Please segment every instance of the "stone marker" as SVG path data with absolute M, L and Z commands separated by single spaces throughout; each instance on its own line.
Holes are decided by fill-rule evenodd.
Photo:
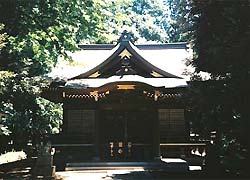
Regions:
M 32 168 L 32 176 L 37 177 L 50 178 L 55 177 L 55 166 L 53 166 L 53 152 L 54 152 L 52 148 L 51 147 L 51 143 L 49 142 L 45 143 L 41 142 L 41 143 L 38 150 L 38 156 L 37 160 L 35 164 L 35 167 Z

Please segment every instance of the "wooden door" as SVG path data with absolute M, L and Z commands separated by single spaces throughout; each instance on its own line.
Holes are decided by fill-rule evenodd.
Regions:
M 103 159 L 120 160 L 132 160 L 147 159 L 151 157 L 152 151 L 153 131 L 152 127 L 153 119 L 151 112 L 144 110 L 103 110 L 100 117 L 100 139 L 102 147 L 101 152 Z

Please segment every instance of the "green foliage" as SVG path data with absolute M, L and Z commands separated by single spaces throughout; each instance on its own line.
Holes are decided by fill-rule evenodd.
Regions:
M 8 78 L 13 75 L 12 74 L 8 72 L 6 72 L 0 71 L 0 96 L 2 96 L 6 90 L 5 84 L 6 84 L 9 79 Z M 7 136 L 8 135 L 11 133 L 8 128 L 9 127 L 7 127 L 2 124 L 2 120 L 4 116 L 3 112 L 2 114 L 0 109 L 0 136 L 3 135 Z M 0 24 L 0 53 L 1 53 L 1 49 L 5 46 L 5 41 L 7 37 L 7 34 L 6 33 L 2 33 L 1 31 L 4 29 L 4 25 L 2 24 Z
M 164 0 L 164 2 L 169 9 L 169 21 L 165 21 L 164 24 L 165 31 L 168 33 L 169 39 L 172 42 L 184 42 L 191 41 L 192 39 L 192 33 L 193 29 L 192 27 L 193 21 L 193 17 L 191 13 L 192 1 L 188 0 Z
M 91 6 L 91 2 L 71 2 L 65 3 L 62 1 L 20 1 L 12 0 L 10 1 L 1 1 L 0 6 L 1 15 L 0 22 L 5 24 L 5 28 L 1 24 L 1 33 L 0 79 L 0 112 L 5 115 L 0 122 L 11 132 L 10 136 L 16 140 L 22 141 L 22 143 L 31 138 L 38 140 L 50 134 L 58 131 L 62 118 L 62 107 L 47 101 L 39 97 L 42 87 L 47 86 L 47 81 L 38 76 L 50 71 L 50 70 L 57 61 L 59 55 L 63 55 L 67 58 L 65 52 L 68 50 L 72 51 L 76 49 L 76 33 L 81 30 L 79 24 L 84 24 L 84 15 L 85 11 L 78 11 L 87 5 L 85 3 Z M 78 14 L 70 13 L 77 12 Z
M 11 131 L 8 130 L 8 127 L 1 125 L 0 126 L 0 136 L 3 135 L 7 136 L 10 135 Z
M 0 23 L 0 50 L 5 46 L 6 42 L 5 42 L 7 37 L 7 33 L 2 33 L 2 32 L 4 29 L 4 25 Z
M 11 77 L 12 77 L 15 75 L 11 72 L 5 71 L 0 71 L 0 95 L 1 95 L 0 97 L 3 96 L 6 91 L 8 91 L 8 89 L 7 84 L 10 83 L 11 79 Z
M 21 135 L 23 138 L 21 139 L 25 142 L 30 139 L 35 139 L 36 141 L 43 137 L 56 132 L 59 132 L 59 127 L 62 122 L 62 108 L 60 104 L 55 104 L 44 99 L 39 97 L 40 93 L 40 88 L 44 87 L 47 84 L 46 81 L 40 78 L 32 78 L 24 77 L 7 72 L 0 72 L 1 76 L 0 81 L 1 84 L 0 89 L 1 90 L 0 97 L 0 111 L 5 115 L 1 123 L 10 130 L 12 139 L 18 139 Z
M 219 2 L 211 1 L 211 3 L 197 3 L 196 11 L 193 12 L 200 16 L 197 20 L 199 24 L 196 29 L 197 37 L 195 49 L 196 49 L 199 56 L 195 62 L 196 67 L 200 69 L 197 70 L 203 70 L 212 73 L 215 77 L 224 78 L 224 77 L 229 78 L 234 76 L 234 72 L 240 76 L 244 77 L 248 74 L 246 67 L 249 67 L 249 61 L 246 60 L 249 54 L 247 46 L 249 41 L 249 23 L 246 18 L 249 14 L 249 2 L 245 1 L 241 1 L 240 3 L 232 2 Z M 207 39 L 210 41 L 203 41 Z M 241 71 L 241 73 L 237 72 Z
M 5 24 L 5 30 L 10 37 L 8 39 L 8 45 L 1 51 L 6 62 L 1 61 L 4 67 L 19 74 L 22 73 L 29 76 L 33 76 L 48 73 L 56 63 L 59 55 L 66 57 L 66 51 L 72 51 L 76 50 L 76 44 L 79 39 L 88 38 L 98 32 L 99 21 L 97 20 L 101 17 L 96 15 L 94 9 L 95 8 L 92 1 L 84 1 L 76 0 L 72 1 L 52 0 L 39 1 L 41 0 L 32 1 L 20 0 L 22 1 L 15 0 L 7 1 L 1 0 L 0 9 L 1 13 L 0 22 Z
M 88 1 L 75 0 L 71 1 L 55 0 L 36 0 L 32 1 L 20 0 L 9 0 L 11 1 L 0 0 L 0 23 L 5 24 L 0 26 L 0 54 L 0 112 L 4 113 L 5 117 L 2 123 L 12 132 L 11 136 L 18 139 L 22 135 L 24 143 L 29 137 L 38 138 L 43 137 L 54 132 L 57 132 L 62 119 L 62 107 L 47 101 L 39 97 L 42 88 L 49 84 L 48 82 L 40 76 L 49 72 L 57 62 L 59 55 L 68 60 L 67 51 L 73 51 L 77 49 L 76 44 L 82 39 L 88 40 L 97 35 L 101 27 L 102 15 L 95 10 L 102 7 L 97 7 L 95 1 L 87 0 Z
M 201 132 L 209 134 L 210 130 L 216 130 L 217 134 L 217 144 L 218 156 L 224 157 L 221 160 L 225 168 L 234 173 L 246 173 L 248 167 L 247 162 L 250 162 L 249 156 L 250 152 L 250 142 L 247 137 L 249 137 L 250 121 L 250 95 L 249 97 L 250 88 L 247 84 L 250 80 L 250 53 L 249 49 L 250 33 L 249 22 L 247 18 L 250 14 L 250 1 L 218 1 L 212 0 L 210 1 L 193 1 L 192 9 L 194 24 L 194 33 L 195 37 L 194 44 L 194 48 L 195 54 L 193 64 L 196 68 L 196 72 L 203 71 L 210 73 L 212 78 L 209 81 L 192 83 L 192 102 L 193 112 L 197 118 L 196 124 L 203 129 Z
M 112 1 L 106 0 L 104 1 L 95 1 L 100 8 L 100 12 L 104 15 L 103 20 L 104 23 L 102 27 L 103 29 L 95 41 L 99 43 L 109 43 L 116 42 L 120 35 L 124 30 L 131 32 L 135 41 L 143 42 L 147 41 L 164 42 L 169 41 L 168 36 L 163 26 L 164 23 L 167 23 L 168 19 L 167 18 L 167 7 L 159 0 L 124 0 Z
M 2 123 L 12 132 L 11 136 L 15 139 L 22 136 L 24 141 L 30 139 L 38 141 L 40 139 L 45 138 L 43 137 L 57 132 L 58 134 L 62 118 L 62 109 L 61 105 L 56 105 L 46 100 L 39 97 L 36 97 L 32 103 L 30 99 L 29 101 L 31 103 L 29 109 L 27 107 L 23 108 L 26 110 L 17 111 L 12 103 L 6 103 L 2 104 L 1 110 L 6 114 L 4 119 Z

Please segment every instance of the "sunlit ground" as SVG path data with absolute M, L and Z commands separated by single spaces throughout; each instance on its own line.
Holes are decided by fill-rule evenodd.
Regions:
M 202 167 L 200 166 L 189 166 L 189 170 L 192 171 L 197 171 L 202 170 Z
M 24 159 L 26 159 L 27 155 L 26 156 L 25 152 L 21 151 L 14 152 L 14 151 L 12 152 L 8 152 L 4 154 L 0 154 L 0 164 L 3 164 L 16 161 Z
M 166 167 L 159 164 L 159 169 L 158 169 L 154 169 L 157 171 L 151 171 L 147 168 L 145 168 L 145 163 L 140 162 L 142 163 L 141 164 L 137 163 L 138 166 L 119 166 L 115 167 L 116 163 L 109 163 L 110 167 L 105 165 L 105 169 L 100 169 L 99 165 L 95 167 L 76 166 L 75 164 L 70 164 L 72 165 L 68 167 L 68 171 L 58 172 L 56 173 L 58 177 L 57 179 L 64 180 L 73 180 L 88 179 L 101 180 L 99 179 L 105 180 L 109 179 L 116 180 L 123 180 L 146 179 L 155 179 L 155 175 L 160 176 L 157 178 L 162 178 L 166 175 L 163 169 L 166 168 Z M 186 168 L 188 167 L 190 172 L 191 171 L 198 171 L 202 170 L 200 166 L 188 166 L 186 161 L 183 160 L 178 158 L 163 158 L 161 162 L 165 162 L 168 167 L 169 168 L 173 170 L 173 172 L 178 169 L 178 172 L 186 172 Z M 169 169 L 165 172 L 172 172 Z
M 149 171 L 145 170 L 141 167 L 137 167 L 139 168 L 130 169 L 126 169 L 108 170 L 93 170 L 75 171 L 71 171 L 57 172 L 56 174 L 58 178 L 56 179 L 61 180 L 109 180 L 134 180 L 138 179 L 143 180 L 141 179 L 154 180 L 152 179 L 156 180 L 154 176 L 153 178 Z M 188 168 L 190 169 L 188 170 L 201 170 L 201 167 L 199 166 L 193 166 Z
M 104 170 L 86 171 L 75 171 L 57 172 L 56 174 L 58 177 L 58 179 L 69 180 L 81 180 L 85 179 L 92 180 L 113 180 L 124 179 L 118 176 L 128 174 L 135 172 L 143 172 L 143 176 L 146 178 L 150 177 L 149 173 L 145 171 L 144 172 L 144 168 L 139 167 L 137 168 L 126 170 L 127 169 L 121 170 L 122 169 L 116 170 Z M 126 179 L 134 179 L 134 178 L 126 176 Z

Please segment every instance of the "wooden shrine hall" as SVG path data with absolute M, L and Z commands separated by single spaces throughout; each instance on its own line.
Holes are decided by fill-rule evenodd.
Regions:
M 108 44 L 101 44 L 79 45 L 79 51 L 72 55 L 73 60 L 78 58 L 79 61 L 83 61 L 90 65 L 90 68 L 83 67 L 80 73 L 69 78 L 65 81 L 58 81 L 54 80 L 48 88 L 43 91 L 42 96 L 51 101 L 63 103 L 63 123 L 60 133 L 51 139 L 56 149 L 59 154 L 69 161 L 86 160 L 119 161 L 133 161 L 158 159 L 163 155 L 161 151 L 160 144 L 166 143 L 185 142 L 188 137 L 188 131 L 185 119 L 185 103 L 181 100 L 187 86 L 186 79 L 176 70 L 181 68 L 178 63 L 182 63 L 187 56 L 187 50 L 186 43 L 146 44 L 137 45 L 132 42 L 129 34 L 125 30 L 122 34 L 116 45 Z M 61 73 L 67 73 L 66 70 L 61 70 Z M 174 60 L 178 56 L 180 56 L 178 60 Z M 71 73 L 77 73 L 74 69 Z

